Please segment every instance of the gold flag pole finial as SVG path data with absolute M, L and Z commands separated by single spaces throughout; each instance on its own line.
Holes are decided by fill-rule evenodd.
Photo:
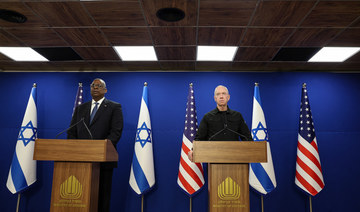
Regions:
M 33 87 L 35 87 L 36 89 L 37 85 L 36 83 L 35 83 L 33 83 Z
M 259 83 L 257 82 L 255 82 L 255 86 L 259 86 Z
M 190 83 L 189 86 L 192 87 L 193 85 L 193 83 Z
M 82 83 L 80 81 L 79 83 L 79 87 L 82 87 Z
M 306 83 L 303 83 L 303 88 L 306 88 Z
M 149 84 L 146 82 L 144 82 L 144 86 L 147 86 Z

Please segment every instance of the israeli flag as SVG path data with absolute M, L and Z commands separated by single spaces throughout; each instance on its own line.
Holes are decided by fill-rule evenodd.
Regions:
M 28 187 L 33 184 L 37 180 L 36 173 L 36 161 L 33 159 L 35 140 L 37 137 L 37 119 L 36 96 L 36 84 L 35 84 L 31 91 L 27 106 L 18 137 L 15 150 L 6 185 L 9 190 L 14 194 L 20 192 Z
M 131 187 L 136 193 L 140 195 L 144 193 L 150 189 L 155 183 L 154 165 L 153 156 L 152 135 L 150 117 L 148 107 L 148 95 L 147 82 L 143 89 L 143 94 L 142 98 L 138 123 L 135 142 L 134 153 L 131 168 L 130 178 L 129 183 Z
M 271 152 L 270 145 L 268 137 L 268 132 L 265 120 L 264 113 L 262 109 L 260 98 L 260 93 L 259 88 L 256 82 L 255 87 L 253 103 L 252 126 L 252 135 L 254 141 L 267 141 L 267 163 L 251 163 L 250 165 L 249 180 L 250 186 L 260 193 L 264 195 L 270 192 L 276 188 L 276 181 Z

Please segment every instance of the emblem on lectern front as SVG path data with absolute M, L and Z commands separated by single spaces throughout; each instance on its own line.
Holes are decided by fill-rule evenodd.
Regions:
M 240 195 L 240 187 L 232 178 L 228 177 L 225 180 L 218 185 L 218 197 L 222 200 L 227 200 L 227 201 L 231 200 L 235 200 L 239 199 Z
M 70 177 L 63 182 L 60 186 L 60 194 L 61 198 L 66 199 L 73 199 L 71 200 L 77 199 L 81 197 L 82 193 L 83 186 L 82 185 L 75 176 L 71 175 Z

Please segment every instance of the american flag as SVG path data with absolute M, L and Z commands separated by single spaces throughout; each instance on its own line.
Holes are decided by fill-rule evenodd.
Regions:
M 74 112 L 76 107 L 82 104 L 83 100 L 83 90 L 82 83 L 79 83 L 79 84 L 75 100 L 73 110 L 73 114 Z
M 300 119 L 297 152 L 296 171 L 295 184 L 303 190 L 308 193 L 314 196 L 320 192 L 324 187 L 324 183 L 320 160 L 317 142 L 315 134 L 314 124 L 312 118 L 312 114 L 310 108 L 309 99 L 305 82 L 303 85 L 302 92 L 300 112 Z
M 180 187 L 190 196 L 194 195 L 197 191 L 201 189 L 205 182 L 204 177 L 203 168 L 201 163 L 194 163 L 189 160 L 187 154 L 192 148 L 192 141 L 194 140 L 197 130 L 197 120 L 194 93 L 193 88 L 191 83 L 189 89 L 187 100 L 186 114 L 185 119 L 185 123 L 181 153 L 179 168 L 178 177 L 177 182 Z

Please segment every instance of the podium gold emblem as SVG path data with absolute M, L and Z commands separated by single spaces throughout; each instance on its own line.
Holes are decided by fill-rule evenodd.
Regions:
M 66 199 L 70 199 L 74 200 L 75 199 L 79 199 L 82 195 L 82 191 L 83 187 L 82 185 L 75 176 L 72 175 L 60 185 L 60 194 L 61 198 Z
M 227 201 L 231 200 L 235 200 L 239 199 L 240 195 L 240 187 L 232 178 L 228 177 L 225 180 L 218 185 L 218 196 L 221 200 L 225 200 Z

